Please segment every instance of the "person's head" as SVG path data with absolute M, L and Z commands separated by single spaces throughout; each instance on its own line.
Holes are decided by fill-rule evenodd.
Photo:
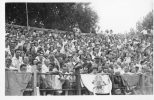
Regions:
M 38 56 L 39 56 L 40 59 L 43 58 L 43 54 L 44 56 L 43 52 L 40 52 Z
M 132 73 L 136 73 L 136 69 L 134 68 L 135 67 L 131 68 L 130 72 Z
M 86 66 L 82 68 L 84 69 L 83 70 L 88 73 L 88 67 Z
M 34 46 L 35 44 L 36 48 L 38 46 L 38 42 L 35 42 Z
M 129 68 L 125 67 L 127 68 L 124 68 L 124 72 L 126 73 L 129 72 Z
M 135 68 L 136 73 L 137 71 L 138 73 L 139 68 L 137 65 Z
M 39 60 L 36 64 L 37 65 L 37 69 L 40 71 L 42 68 L 42 64 Z
M 33 62 L 34 65 L 36 65 L 38 61 L 37 59 L 34 59 Z
M 21 53 L 21 50 L 20 49 L 16 49 L 15 51 L 16 57 L 19 57 Z
M 57 58 L 59 62 L 63 62 L 63 58 L 64 57 L 60 56 Z
M 79 58 L 82 60 L 84 59 L 84 55 L 82 53 Z
M 87 59 L 90 60 L 92 59 L 92 57 L 88 52 L 87 57 Z
M 21 57 L 24 57 L 25 56 L 25 52 L 23 51 L 21 51 L 20 54 Z
M 49 57 L 50 62 L 54 62 L 54 57 L 55 56 L 51 55 Z
M 55 64 L 50 62 L 48 68 L 49 66 L 49 70 L 52 71 L 55 65 Z
M 49 56 L 46 52 L 44 55 L 45 58 L 48 58 Z
M 96 57 L 94 61 L 95 61 L 96 64 L 98 64 L 100 60 L 100 58 Z
M 26 72 L 27 70 L 27 66 L 25 64 L 21 64 L 20 67 L 20 71 L 22 72 Z
M 109 69 L 106 67 L 104 67 L 103 70 L 104 73 L 108 73 Z
M 29 58 L 25 56 L 23 60 L 24 65 L 25 64 L 28 64 L 29 62 Z
M 102 66 L 99 66 L 98 68 L 98 72 L 102 72 L 103 69 Z
M 114 68 L 117 69 L 121 67 L 117 64 L 114 64 Z
M 64 73 L 68 72 L 68 69 L 65 65 L 62 69 L 63 74 Z
M 93 66 L 92 68 L 92 72 L 93 74 L 97 74 L 98 70 L 97 66 Z
M 144 61 L 140 61 L 140 64 L 143 65 L 144 63 Z
M 49 66 L 50 62 L 49 58 L 48 60 L 47 58 L 44 62 L 45 65 L 48 66 Z
M 20 40 L 25 40 L 25 36 L 23 34 L 20 38 Z
M 9 58 L 6 58 L 5 61 L 5 65 L 8 69 L 9 68 L 12 62 L 13 61 Z

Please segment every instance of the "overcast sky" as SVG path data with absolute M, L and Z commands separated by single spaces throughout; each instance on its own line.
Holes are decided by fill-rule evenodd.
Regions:
M 142 19 L 146 14 L 152 10 L 153 3 L 152 1 L 154 0 L 93 0 L 91 6 L 97 13 L 99 17 L 99 24 L 103 30 L 104 31 L 106 29 L 111 29 L 115 32 L 114 33 L 122 32 L 123 33 L 127 31 L 132 27 L 132 28 L 136 28 L 135 27 L 137 21 Z

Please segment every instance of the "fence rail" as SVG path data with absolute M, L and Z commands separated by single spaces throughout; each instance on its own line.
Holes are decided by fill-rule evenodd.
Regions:
M 74 84 L 75 82 L 76 86 L 75 89 L 73 86 L 73 88 L 71 87 L 63 89 L 62 87 L 62 89 L 44 88 L 40 88 L 39 91 L 43 93 L 43 95 L 46 95 L 46 92 L 49 91 L 64 91 L 65 93 L 65 95 L 69 95 L 69 91 L 74 91 L 75 94 L 73 95 L 81 95 L 83 90 L 84 91 L 86 90 L 82 88 L 81 87 L 80 79 L 81 80 L 79 69 L 76 69 L 75 72 L 75 74 L 62 74 L 65 75 L 72 75 L 70 76 L 74 75 L 76 78 Z M 140 86 L 141 94 L 145 95 L 148 94 L 153 94 L 153 80 L 151 83 L 150 80 L 149 76 L 143 74 L 139 75 L 141 76 L 141 81 L 139 82 L 141 82 Z M 33 73 L 28 73 L 28 74 L 31 74 L 33 79 L 32 81 L 32 85 L 33 84 L 31 88 L 27 88 L 22 90 L 23 91 L 32 92 L 32 95 L 37 95 L 38 89 L 37 88 L 39 87 L 37 83 L 38 83 L 38 79 L 37 79 L 39 75 L 57 75 L 59 74 L 47 73 L 39 73 L 35 72 Z M 16 72 L 14 73 L 21 74 L 27 74 L 27 73 L 21 73 Z M 122 87 L 120 88 L 124 90 L 126 88 Z M 113 81 L 111 77 L 111 80 L 114 84 L 114 79 Z M 104 75 L 111 75 L 109 74 L 101 74 Z M 147 86 L 145 83 L 149 84 L 151 84 Z

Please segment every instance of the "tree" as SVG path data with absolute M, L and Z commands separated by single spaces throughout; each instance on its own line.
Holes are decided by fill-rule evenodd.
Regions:
M 81 32 L 88 33 L 93 29 L 96 24 L 98 20 L 98 16 L 97 15 L 89 6 L 90 3 L 28 3 L 28 9 L 29 25 L 33 27 L 42 27 L 52 29 L 57 29 L 61 30 L 72 31 L 75 26 L 78 25 L 78 26 L 81 31 Z M 14 24 L 22 25 L 26 26 L 26 7 L 25 3 L 6 3 L 6 23 L 14 22 Z
M 143 19 L 143 21 L 138 21 L 136 25 L 137 30 L 140 32 L 144 30 L 149 30 L 153 29 L 153 10 L 147 14 Z
M 143 26 L 145 30 L 152 29 L 153 29 L 153 11 L 152 11 L 148 13 L 144 19 L 142 23 L 142 27 Z
M 136 24 L 136 29 L 140 32 L 144 30 L 144 29 L 141 22 L 139 20 Z

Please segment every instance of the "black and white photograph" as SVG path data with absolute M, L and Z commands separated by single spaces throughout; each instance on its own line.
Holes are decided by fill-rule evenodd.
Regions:
M 4 25 L 5 33 L 5 48 L 3 49 L 5 56 L 5 62 L 3 67 L 5 72 L 4 79 L 5 88 L 4 92 L 4 96 L 89 96 L 106 95 L 110 96 L 115 95 L 153 95 L 153 0 L 98 0 L 78 2 L 77 0 L 73 2 L 44 2 L 46 1 L 38 2 L 23 1 L 19 2 L 9 2 L 5 1 L 5 15 L 5 21 Z

